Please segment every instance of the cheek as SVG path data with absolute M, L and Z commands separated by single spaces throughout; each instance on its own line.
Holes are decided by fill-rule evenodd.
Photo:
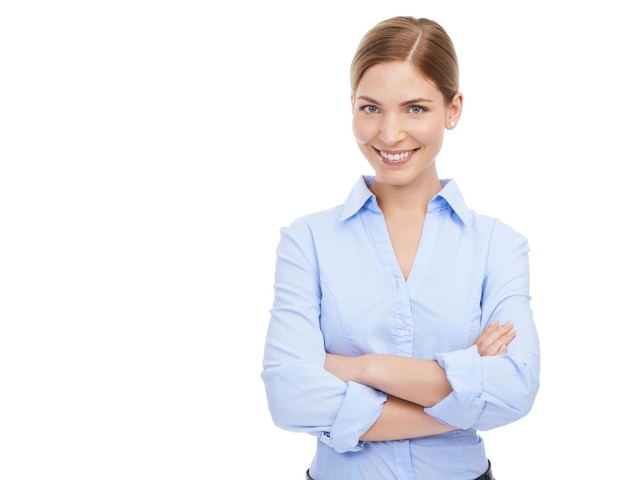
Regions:
M 437 144 L 441 142 L 443 137 L 443 128 L 437 123 L 432 122 L 432 123 L 420 125 L 420 127 L 414 130 L 414 137 L 419 139 L 422 144 L 426 145 L 433 144 Z
M 352 125 L 353 133 L 357 142 L 360 144 L 367 144 L 374 138 L 376 129 L 372 122 L 365 121 L 355 116 L 353 118 Z

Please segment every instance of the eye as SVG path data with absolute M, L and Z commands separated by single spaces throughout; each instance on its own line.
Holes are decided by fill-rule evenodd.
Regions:
M 359 108 L 366 113 L 377 113 L 379 108 L 373 105 L 365 105 Z
M 416 105 L 413 105 L 409 107 L 409 109 L 410 113 L 417 114 L 418 114 L 424 111 L 424 108 L 420 106 Z

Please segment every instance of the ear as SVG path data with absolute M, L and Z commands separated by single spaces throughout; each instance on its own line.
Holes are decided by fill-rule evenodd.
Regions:
M 448 108 L 446 123 L 446 127 L 450 130 L 454 128 L 458 123 L 460 119 L 462 111 L 463 101 L 463 96 L 461 92 L 457 92 L 453 98 Z

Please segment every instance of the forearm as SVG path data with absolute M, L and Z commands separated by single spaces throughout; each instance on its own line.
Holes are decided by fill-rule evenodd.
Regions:
M 366 385 L 402 399 L 427 407 L 431 407 L 447 397 L 453 390 L 446 371 L 437 360 L 428 360 L 385 354 L 366 354 L 358 356 L 344 356 L 327 353 L 325 367 L 329 371 L 345 382 L 352 381 Z M 516 337 L 516 333 L 511 322 L 501 324 L 495 319 L 479 336 L 475 343 L 481 356 L 492 356 L 506 353 L 508 345 Z
M 424 408 L 413 403 L 392 396 L 391 395 L 385 403 L 381 414 L 377 420 L 368 431 L 363 434 L 360 439 L 362 441 L 375 441 L 398 440 L 427 436 L 448 432 L 456 429 L 456 427 L 440 423 L 435 419 L 424 412 Z
M 446 376 L 445 370 L 434 360 L 426 360 L 400 356 L 380 354 L 369 354 L 353 357 L 334 356 L 329 354 L 327 357 L 326 368 L 343 380 L 361 383 L 407 401 L 427 407 L 433 406 L 452 392 L 452 388 Z

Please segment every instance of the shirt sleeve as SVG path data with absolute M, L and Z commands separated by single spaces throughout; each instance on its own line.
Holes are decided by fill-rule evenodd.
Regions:
M 320 325 L 321 292 L 319 271 L 313 234 L 306 222 L 301 219 L 290 226 L 282 229 L 277 251 L 274 291 L 274 301 L 267 332 L 261 377 L 264 383 L 270 413 L 275 424 L 286 430 L 312 433 L 338 452 L 357 451 L 363 448 L 359 439 L 371 426 L 380 415 L 387 395 L 369 387 L 353 382 L 347 384 L 324 369 L 326 351 Z
M 515 421 L 528 414 L 535 400 L 539 387 L 540 353 L 538 336 L 530 304 L 528 244 L 525 238 L 501 222 L 496 221 L 492 232 L 482 292 L 482 322 L 483 328 L 496 318 L 501 324 L 512 320 L 517 335 L 508 347 L 507 354 L 481 357 L 475 345 L 463 350 L 436 354 L 435 358 L 445 370 L 454 391 L 434 406 L 424 411 L 443 423 L 453 425 L 463 429 L 489 430 Z

